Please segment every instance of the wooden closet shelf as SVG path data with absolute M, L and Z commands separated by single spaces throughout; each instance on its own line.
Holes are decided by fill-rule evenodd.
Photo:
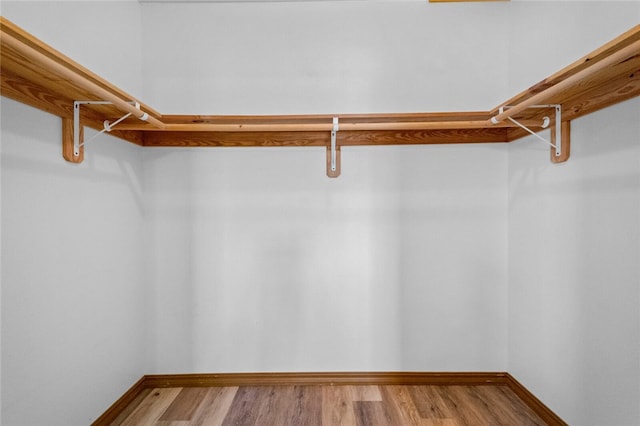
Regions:
M 640 95 L 640 24 L 593 52 L 489 111 L 381 114 L 224 116 L 212 115 L 163 115 L 140 101 L 138 109 L 132 103 L 136 99 L 0 16 L 1 95 L 59 116 L 68 121 L 73 119 L 73 101 L 112 101 L 110 105 L 83 105 L 80 111 L 81 124 L 102 131 L 104 119 L 112 122 L 127 113 L 133 114 L 113 129 L 111 134 L 133 143 L 144 146 L 176 146 L 185 147 L 220 146 L 330 146 L 334 117 L 339 117 L 338 146 L 509 142 L 527 135 L 526 131 L 508 119 L 507 114 L 536 132 L 541 130 L 544 115 L 552 118 L 551 127 L 556 126 L 550 109 L 528 108 L 529 103 L 562 105 L 562 122 L 567 123 L 573 119 Z M 514 112 L 500 114 L 500 106 L 511 106 Z M 490 120 L 497 116 L 503 119 L 496 123 Z M 146 122 L 136 118 L 145 114 Z M 563 138 L 569 136 L 567 124 Z M 69 130 L 64 138 L 69 144 Z

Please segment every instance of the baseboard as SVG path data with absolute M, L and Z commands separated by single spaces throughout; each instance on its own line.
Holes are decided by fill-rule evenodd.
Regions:
M 238 373 L 204 374 L 152 375 L 145 376 L 145 383 L 152 388 L 171 387 L 195 387 L 232 386 L 295 385 L 472 385 L 507 384 L 508 378 L 506 373 L 462 372 L 440 372 L 436 373 L 426 372 L 321 372 L 315 373 L 301 372 L 293 373 Z
M 128 408 L 133 406 L 137 399 L 141 400 L 149 393 L 152 388 L 147 385 L 145 376 L 143 376 L 96 420 L 91 425 L 110 425 L 120 417 L 125 417 L 128 413 Z
M 140 398 L 154 388 L 179 387 L 249 386 L 303 385 L 456 385 L 477 386 L 482 385 L 507 386 L 512 389 L 517 396 L 550 426 L 567 426 L 565 422 L 508 373 L 504 372 L 322 372 L 317 373 L 297 372 L 293 373 L 242 373 L 145 375 L 100 417 L 91 426 L 106 426 L 125 415 L 124 411 Z
M 549 425 L 568 426 L 568 424 L 564 421 L 525 387 L 512 376 L 507 373 L 507 386 L 530 408 Z

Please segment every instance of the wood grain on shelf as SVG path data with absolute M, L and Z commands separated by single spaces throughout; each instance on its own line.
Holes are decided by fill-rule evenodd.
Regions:
M 104 95 L 115 100 L 118 105 L 82 105 L 81 124 L 100 131 L 104 120 L 114 121 L 122 116 L 122 110 L 131 112 L 130 102 L 133 97 L 0 16 L 1 87 L 2 95 L 64 118 L 72 118 L 73 100 L 103 100 Z M 124 121 L 111 135 L 148 147 L 171 147 L 326 146 L 330 145 L 332 114 L 300 115 L 216 116 L 212 115 L 163 115 L 141 102 L 141 109 L 149 114 L 149 123 L 132 117 Z M 547 111 L 521 107 L 539 99 L 550 104 L 562 104 L 564 123 L 584 115 L 640 95 L 640 24 L 608 43 L 508 100 L 500 105 L 513 105 L 514 118 L 536 131 L 542 130 L 540 124 Z M 340 146 L 511 142 L 529 134 L 506 120 L 493 125 L 489 120 L 498 114 L 498 107 L 488 111 L 376 114 L 338 114 L 340 126 Z M 142 114 L 139 110 L 133 109 L 135 117 Z

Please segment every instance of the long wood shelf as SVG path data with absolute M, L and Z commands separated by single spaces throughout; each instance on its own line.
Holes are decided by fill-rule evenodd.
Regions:
M 104 119 L 112 122 L 128 112 L 134 114 L 112 130 L 112 135 L 144 147 L 260 146 L 330 146 L 333 117 L 339 117 L 338 146 L 373 145 L 500 143 L 510 142 L 525 136 L 527 132 L 506 118 L 510 116 L 536 132 L 542 129 L 543 116 L 550 116 L 550 110 L 527 108 L 532 104 L 559 104 L 562 108 L 563 140 L 569 137 L 569 121 L 640 94 L 640 24 L 605 45 L 489 111 L 388 114 L 287 115 L 243 116 L 199 115 L 163 115 L 0 16 L 0 41 L 1 95 L 62 117 L 66 127 L 64 139 L 67 144 L 72 137 L 73 101 L 112 101 L 113 105 L 84 105 L 81 110 L 81 124 L 102 131 Z M 568 142 L 561 158 L 551 158 L 555 163 L 568 159 Z M 83 157 L 68 156 L 68 151 L 64 158 L 78 163 Z M 140 104 L 139 110 L 131 105 L 132 100 Z M 501 113 L 500 107 L 509 105 L 509 109 Z M 138 119 L 146 113 L 146 122 Z

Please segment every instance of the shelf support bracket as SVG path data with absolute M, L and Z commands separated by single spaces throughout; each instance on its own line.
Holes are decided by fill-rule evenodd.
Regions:
M 570 139 L 571 141 L 570 121 L 559 121 L 560 125 L 555 125 L 556 130 L 551 133 L 551 142 L 554 142 L 557 137 L 558 129 L 560 129 L 559 132 L 561 140 L 561 152 L 560 156 L 556 155 L 556 150 L 552 148 L 550 154 L 550 161 L 553 163 L 560 163 L 565 162 L 569 159 L 570 155 Z
M 337 133 L 339 130 L 339 117 L 333 117 L 333 125 L 331 133 L 331 141 L 330 146 L 327 147 L 327 177 L 335 178 L 339 176 L 341 167 L 340 166 L 340 148 L 337 144 Z
M 81 125 L 78 130 L 75 129 L 74 120 L 70 118 L 62 117 L 62 151 L 63 157 L 66 161 L 74 163 L 81 163 L 84 158 L 84 147 L 81 146 L 77 152 L 74 147 L 76 137 L 79 141 L 83 141 L 84 137 L 84 129 Z
M 562 108 L 560 104 L 552 104 L 550 105 L 532 105 L 528 108 L 554 108 L 554 119 L 552 120 L 546 116 L 543 119 L 543 123 L 542 128 L 548 128 L 551 122 L 550 135 L 550 140 L 546 139 L 513 118 L 511 117 L 505 117 L 510 121 L 540 140 L 547 144 L 551 147 L 551 162 L 558 163 L 567 161 L 569 156 L 569 121 L 562 122 Z M 501 114 L 507 109 L 512 106 L 503 106 L 499 108 L 499 114 Z M 493 124 L 498 122 L 494 119 L 492 119 Z
M 111 132 L 112 128 L 132 115 L 132 113 L 128 113 L 112 123 L 107 120 L 103 121 L 103 129 L 89 139 L 84 141 L 84 128 L 81 123 L 80 105 L 111 105 L 114 103 L 107 101 L 74 101 L 73 110 L 73 121 L 63 117 L 63 157 L 68 161 L 76 163 L 82 163 L 84 155 L 84 145 L 86 144 L 104 132 Z M 138 102 L 132 101 L 128 103 L 133 104 L 138 111 L 140 107 Z M 148 114 L 145 113 L 139 118 L 144 121 L 148 119 Z

